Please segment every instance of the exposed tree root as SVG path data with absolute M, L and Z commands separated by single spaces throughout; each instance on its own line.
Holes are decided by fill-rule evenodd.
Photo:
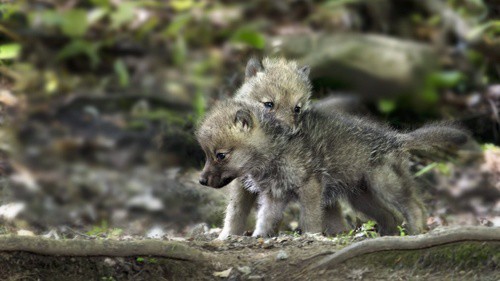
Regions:
M 379 252 L 387 251 L 412 250 L 425 249 L 449 244 L 465 242 L 500 242 L 500 228 L 482 227 L 458 227 L 456 228 L 448 228 L 438 232 L 433 232 L 423 235 L 403 237 L 384 237 L 362 241 L 351 245 L 308 266 L 305 271 L 324 269 L 325 268 L 331 268 L 338 264 L 363 255 Z
M 115 257 L 138 256 L 152 256 L 161 257 L 178 260 L 204 262 L 208 261 L 212 258 L 211 254 L 202 251 L 188 246 L 182 243 L 173 241 L 150 240 L 130 241 L 106 240 L 57 240 L 40 237 L 9 235 L 0 235 L 0 251 L 21 251 L 44 255 L 67 256 L 104 256 Z

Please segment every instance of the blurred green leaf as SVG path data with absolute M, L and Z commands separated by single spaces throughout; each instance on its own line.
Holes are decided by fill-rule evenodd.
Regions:
M 262 49 L 265 47 L 265 37 L 260 33 L 254 30 L 246 28 L 242 28 L 235 33 L 232 38 L 232 41 L 246 44 L 255 48 Z
M 395 101 L 382 99 L 383 100 L 379 100 L 378 105 L 378 109 L 381 113 L 388 114 L 392 112 L 396 109 L 396 105 Z
M 91 0 L 91 1 L 95 6 L 99 6 L 107 8 L 111 6 L 111 4 L 110 0 Z
M 437 91 L 435 86 L 432 85 L 425 87 L 422 93 L 422 97 L 424 101 L 431 104 L 435 104 L 439 99 L 439 95 Z
M 500 147 L 495 145 L 496 144 L 487 143 L 482 145 L 481 146 L 482 150 L 484 151 L 489 150 L 496 151 L 500 151 Z
M 444 71 L 442 72 L 438 72 L 431 74 L 431 79 L 433 84 L 437 87 L 453 87 L 455 86 L 462 81 L 464 77 L 463 77 L 462 73 L 461 73 L 457 71 Z
M 441 173 L 446 176 L 450 176 L 451 175 L 451 171 L 450 166 L 445 163 L 439 163 L 436 165 L 436 169 Z
M 79 37 L 84 36 L 88 28 L 87 15 L 87 11 L 80 9 L 74 9 L 72 10 L 64 11 L 61 22 L 61 27 L 63 34 L 64 34 L 70 37 Z
M 438 163 L 434 162 L 426 166 L 420 170 L 416 173 L 415 172 L 415 177 L 419 177 L 429 172 L 436 167 L 437 167 Z
M 119 5 L 117 11 L 113 12 L 111 16 L 112 28 L 116 29 L 120 27 L 124 24 L 128 23 L 133 20 L 135 16 L 134 11 L 138 5 L 138 3 L 134 2 L 126 2 Z
M 477 38 L 484 34 L 488 31 L 495 32 L 500 32 L 500 20 L 495 20 L 497 21 L 489 21 L 472 29 L 466 36 L 468 40 L 472 40 Z
M 11 43 L 13 44 L 8 44 L 0 45 L 0 59 L 14 59 L 18 57 L 21 50 L 21 45 L 16 43 Z
M 97 22 L 107 15 L 109 12 L 110 11 L 106 8 L 95 8 L 90 11 L 87 18 L 89 26 Z
M 170 3 L 170 5 L 174 10 L 179 12 L 187 10 L 191 8 L 195 5 L 195 2 L 192 0 L 171 0 Z
M 191 19 L 191 15 L 186 13 L 187 14 L 181 14 L 175 17 L 172 22 L 171 22 L 163 32 L 164 36 L 169 37 L 173 37 L 177 35 L 181 30 Z
M 179 36 L 176 40 L 173 52 L 173 58 L 174 62 L 176 65 L 180 65 L 184 64 L 185 61 L 187 56 L 187 48 L 185 40 L 183 36 Z
M 129 85 L 129 74 L 127 68 L 125 64 L 122 59 L 117 59 L 114 64 L 114 70 L 117 75 L 118 75 L 119 81 L 121 87 L 125 87 Z
M 49 27 L 60 26 L 62 21 L 62 14 L 59 13 L 53 10 L 44 10 L 46 11 L 31 13 L 29 16 L 31 26 L 36 28 L 39 25 L 45 26 Z
M 80 55 L 86 55 L 90 60 L 90 64 L 93 69 L 100 63 L 100 59 L 98 53 L 100 46 L 100 44 L 90 42 L 82 40 L 74 40 L 62 48 L 57 55 L 56 60 L 63 60 L 72 57 Z
M 203 93 L 203 89 L 200 87 L 197 91 L 195 97 L 193 106 L 195 110 L 196 118 L 198 119 L 205 115 L 206 102 L 205 97 Z
M 13 2 L 11 3 L 0 3 L 0 19 L 5 21 L 9 20 L 12 15 L 17 12 L 20 12 L 20 4 L 18 3 Z

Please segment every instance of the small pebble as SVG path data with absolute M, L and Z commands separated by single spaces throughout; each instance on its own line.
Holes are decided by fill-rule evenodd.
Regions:
M 277 255 L 276 258 L 278 260 L 284 260 L 288 259 L 288 255 L 284 250 L 280 250 Z

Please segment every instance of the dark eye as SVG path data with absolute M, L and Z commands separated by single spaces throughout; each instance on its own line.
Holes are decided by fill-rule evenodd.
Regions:
M 301 109 L 301 107 L 300 106 L 296 106 L 294 109 L 295 114 L 296 113 L 300 113 Z
M 272 109 L 274 107 L 274 103 L 272 102 L 264 102 L 264 106 L 267 108 Z
M 218 153 L 217 152 L 216 157 L 218 160 L 221 160 L 225 159 L 226 155 L 225 153 Z

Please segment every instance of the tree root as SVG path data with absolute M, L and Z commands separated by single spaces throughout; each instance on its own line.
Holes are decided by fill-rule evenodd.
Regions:
M 308 266 L 305 270 L 310 271 L 318 270 L 333 267 L 348 260 L 368 254 L 387 251 L 408 250 L 412 250 L 425 249 L 449 244 L 465 242 L 500 242 L 500 228 L 496 227 L 472 227 L 467 227 L 447 228 L 440 231 L 435 231 L 424 235 L 401 237 L 384 237 L 362 241 L 351 245 Z
M 207 262 L 213 258 L 211 254 L 202 251 L 174 241 L 149 240 L 131 241 L 105 240 L 57 240 L 34 236 L 0 235 L 0 251 L 21 251 L 44 255 L 67 256 L 104 256 L 115 257 L 138 256 L 149 256 L 162 257 L 170 259 L 186 261 Z

